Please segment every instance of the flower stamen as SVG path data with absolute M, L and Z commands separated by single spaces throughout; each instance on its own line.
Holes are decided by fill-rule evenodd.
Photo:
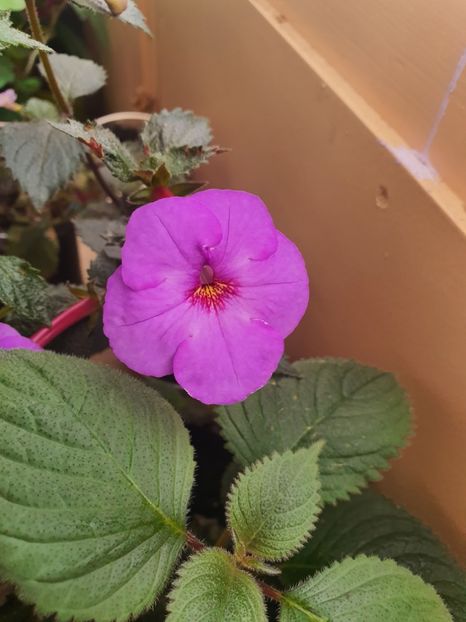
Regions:
M 234 294 L 235 289 L 231 284 L 218 281 L 215 281 L 207 284 L 202 284 L 193 291 L 190 297 L 194 304 L 200 304 L 205 309 L 210 311 L 216 309 L 223 308 L 226 300 Z

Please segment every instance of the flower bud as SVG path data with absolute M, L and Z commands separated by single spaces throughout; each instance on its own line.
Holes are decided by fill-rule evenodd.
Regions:
M 128 0 L 105 0 L 106 3 L 112 14 L 112 15 L 117 16 L 124 12 L 126 9 L 128 5 Z

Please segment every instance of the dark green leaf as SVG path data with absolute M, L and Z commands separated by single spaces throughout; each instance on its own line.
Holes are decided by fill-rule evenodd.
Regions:
M 466 574 L 458 566 L 435 536 L 415 518 L 383 497 L 371 491 L 367 491 L 347 501 L 339 503 L 334 507 L 329 506 L 324 509 L 311 539 L 299 554 L 287 561 L 283 567 L 283 578 L 288 584 L 292 584 L 340 559 L 362 553 L 383 558 L 392 558 L 399 564 L 407 568 L 434 586 L 449 608 L 456 622 L 466 622 Z
M 9 256 L 0 256 L 0 301 L 14 312 L 18 317 L 44 324 L 48 324 L 49 318 L 47 313 L 46 298 L 47 282 L 40 276 L 39 271 L 34 268 L 26 261 L 17 257 Z
M 47 230 L 41 223 L 24 226 L 17 225 L 10 227 L 8 233 L 7 254 L 14 255 L 26 260 L 35 268 L 39 270 L 45 278 L 51 277 L 57 270 L 59 258 L 58 255 L 59 250 L 57 241 L 49 235 Z
M 76 171 L 80 163 L 82 151 L 78 143 L 52 127 L 49 122 L 43 120 L 26 123 L 10 123 L 0 130 L 0 146 L 7 165 L 24 190 L 26 191 L 37 208 L 41 208 L 55 192 L 65 184 Z
M 9 13 L 4 10 L 0 9 L 0 51 L 10 46 L 18 46 L 18 45 L 30 48 L 34 48 L 48 52 L 52 52 L 52 49 L 30 37 L 29 35 L 13 27 L 12 24 Z
M 15 80 L 15 75 L 13 62 L 7 57 L 3 55 L 0 62 L 0 88 L 4 88 L 7 85 Z
M 22 600 L 34 603 L 41 614 L 56 613 L 57 620 L 124 621 L 153 605 L 169 577 L 185 541 L 185 519 L 193 477 L 194 461 L 188 435 L 175 411 L 156 393 L 128 375 L 75 358 L 44 352 L 37 353 L 17 350 L 0 352 L 0 471 L 0 570 L 3 576 L 17 585 Z
M 391 374 L 345 360 L 323 359 L 294 362 L 293 367 L 301 378 L 275 377 L 269 384 L 242 403 L 218 408 L 219 422 L 228 447 L 242 465 L 247 465 L 275 451 L 282 454 L 285 450 L 308 446 L 320 439 L 327 441 L 320 457 L 320 471 L 323 501 L 328 502 L 348 498 L 349 493 L 356 492 L 366 486 L 369 481 L 380 479 L 380 472 L 388 467 L 388 459 L 396 456 L 405 443 L 410 431 L 410 407 L 404 392 Z
M 49 58 L 53 70 L 60 87 L 62 93 L 66 99 L 73 100 L 79 97 L 91 94 L 103 87 L 106 81 L 106 72 L 102 67 L 90 60 L 77 57 L 65 54 L 59 54 L 53 53 Z M 43 77 L 45 78 L 45 72 L 41 64 L 40 70 Z

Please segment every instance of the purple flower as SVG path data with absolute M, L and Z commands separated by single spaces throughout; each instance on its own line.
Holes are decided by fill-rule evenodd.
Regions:
M 9 109 L 15 111 L 21 107 L 17 104 L 16 105 L 17 96 L 16 92 L 11 88 L 4 91 L 0 92 L 0 108 L 4 108 Z
M 8 325 L 0 322 L 0 349 L 26 349 L 39 351 L 43 349 L 30 339 L 22 336 L 15 329 Z
M 130 368 L 144 375 L 161 377 L 173 373 L 181 386 L 192 396 L 206 403 L 228 404 L 242 400 L 265 384 L 274 372 L 283 353 L 284 339 L 298 324 L 308 304 L 308 279 L 303 259 L 296 246 L 275 228 L 265 205 L 257 196 L 244 192 L 225 190 L 207 190 L 185 198 L 165 198 L 137 209 L 128 223 L 122 255 L 122 266 L 109 278 L 104 309 L 104 329 L 115 355 Z

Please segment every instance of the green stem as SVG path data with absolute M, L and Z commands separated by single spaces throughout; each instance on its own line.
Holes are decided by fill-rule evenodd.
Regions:
M 61 91 L 55 76 L 47 53 L 40 49 L 39 56 L 41 61 L 46 75 L 49 86 L 58 108 L 61 112 L 67 116 L 71 116 L 72 112 L 69 104 L 66 100 Z M 40 43 L 45 43 L 45 41 L 39 19 L 35 0 L 25 0 L 27 14 L 33 38 Z

